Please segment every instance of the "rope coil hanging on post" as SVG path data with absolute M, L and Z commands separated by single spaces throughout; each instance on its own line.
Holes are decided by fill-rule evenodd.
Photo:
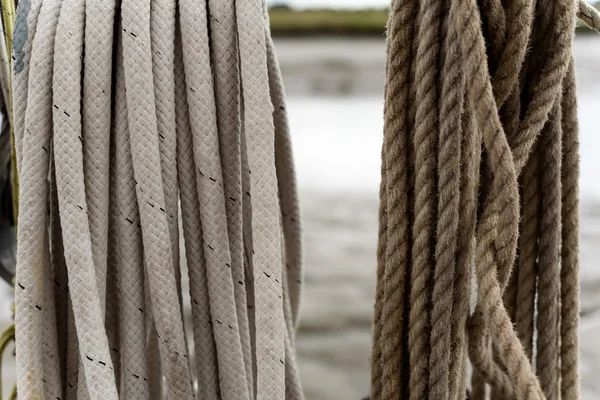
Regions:
M 598 30 L 598 12 L 583 1 L 513 0 L 392 0 L 388 25 L 384 135 L 380 197 L 378 263 L 372 359 L 371 399 L 465 399 L 505 398 L 510 399 L 579 399 L 578 330 L 578 189 L 579 161 L 576 92 L 572 48 L 576 15 L 592 28 Z M 467 382 L 467 365 L 473 366 L 470 386 Z M 470 300 L 473 287 L 477 298 Z
M 16 288 L 17 386 L 22 399 L 111 398 L 302 399 L 294 347 L 302 280 L 299 210 L 283 89 L 263 3 L 259 1 L 187 0 L 20 0 L 17 12 L 13 52 L 15 143 L 21 191 L 19 202 L 18 260 Z M 183 315 L 189 300 L 192 338 L 187 338 Z M 189 273 L 190 299 L 182 291 L 182 273 Z

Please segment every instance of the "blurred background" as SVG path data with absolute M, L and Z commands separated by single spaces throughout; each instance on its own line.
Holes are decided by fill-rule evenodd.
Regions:
M 380 152 L 383 127 L 383 96 L 385 53 L 384 27 L 387 19 L 387 0 L 275 0 L 270 2 L 271 26 L 288 96 L 288 106 L 298 176 L 304 225 L 306 282 L 303 298 L 301 324 L 297 341 L 301 374 L 307 400 L 358 399 L 369 391 L 370 334 L 375 287 L 377 224 Z M 574 49 L 579 89 L 579 100 L 581 155 L 581 346 L 583 399 L 600 399 L 600 382 L 597 378 L 600 365 L 600 200 L 600 134 L 596 120 L 600 105 L 600 36 L 578 28 Z

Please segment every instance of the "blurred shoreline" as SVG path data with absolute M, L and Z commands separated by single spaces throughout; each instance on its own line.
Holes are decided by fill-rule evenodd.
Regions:
M 272 35 L 276 37 L 305 37 L 332 36 L 355 37 L 384 37 L 388 15 L 387 2 L 371 3 L 372 7 L 368 7 L 369 3 L 361 2 L 362 7 L 349 8 L 340 2 L 335 8 L 330 7 L 306 6 L 302 7 L 282 1 L 283 2 L 272 2 L 269 11 Z M 589 33 L 593 32 L 582 22 L 578 21 L 577 28 L 577 33 Z

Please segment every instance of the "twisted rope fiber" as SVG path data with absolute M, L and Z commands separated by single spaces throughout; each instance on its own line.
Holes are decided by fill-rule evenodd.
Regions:
M 502 259 L 499 251 L 495 252 L 494 243 L 496 237 L 503 239 L 512 247 L 516 236 L 516 179 L 508 146 L 500 125 L 491 91 L 489 77 L 481 65 L 485 65 L 485 56 L 482 36 L 478 28 L 478 16 L 472 4 L 464 3 L 468 10 L 460 15 L 458 26 L 465 27 L 462 36 L 467 64 L 471 66 L 469 72 L 474 73 L 469 99 L 482 133 L 484 145 L 488 155 L 490 168 L 494 173 L 489 193 L 499 192 L 497 196 L 489 196 L 484 207 L 477 231 L 476 265 L 475 270 L 478 281 L 478 303 L 474 314 L 483 313 L 486 317 L 490 335 L 495 337 L 500 355 L 505 357 L 506 367 L 517 375 L 523 374 L 531 381 L 531 372 L 522 362 L 511 324 L 503 307 L 501 294 L 507 282 L 505 269 L 512 263 L 510 252 Z M 470 332 L 470 338 L 480 335 L 485 337 L 488 329 Z
M 507 97 L 511 92 L 516 92 L 517 88 L 515 84 L 519 74 L 519 69 L 513 67 L 522 65 L 525 48 L 531 28 L 531 5 L 526 2 L 512 2 L 507 7 L 506 13 L 509 14 L 510 20 L 506 42 L 495 46 L 491 49 L 491 53 L 499 54 L 499 61 L 494 74 L 492 83 L 497 107 L 502 107 Z M 513 125 L 519 120 L 518 115 L 510 116 L 510 112 L 517 113 L 520 106 L 517 99 L 512 98 L 514 105 L 510 104 L 501 110 L 503 119 L 516 122 L 507 122 L 504 128 L 508 138 L 512 138 L 516 134 L 511 131 L 517 128 Z M 484 396 L 485 386 L 477 370 L 473 375 L 473 392 L 475 397 Z M 509 292 L 517 291 L 515 285 L 508 285 L 508 291 L 504 294 L 506 310 L 512 313 L 511 304 L 514 294 Z M 501 269 L 503 287 L 514 281 L 509 278 L 508 272 L 511 266 L 507 264 Z M 476 341 L 486 341 L 483 337 L 487 336 L 487 329 L 485 325 L 477 324 L 472 324 L 471 328 L 481 327 L 481 332 L 475 334 L 482 336 Z M 491 364 L 485 357 L 475 357 L 476 361 Z M 496 348 L 493 352 L 497 358 Z M 496 375 L 491 376 L 495 377 L 500 378 Z M 515 17 L 515 8 L 517 13 Z
M 522 207 L 521 234 L 519 239 L 520 253 L 518 270 L 519 280 L 517 299 L 518 305 L 515 316 L 517 330 L 529 358 L 532 359 L 534 324 L 535 298 L 537 294 L 538 260 L 538 243 L 540 235 L 541 200 L 540 179 L 540 168 L 539 141 L 534 148 L 521 177 L 522 189 Z M 549 26 L 554 8 L 552 3 L 541 1 L 535 3 L 542 17 L 535 21 L 532 33 L 533 37 L 549 34 Z M 532 57 L 528 60 L 527 71 L 521 75 L 523 80 L 532 70 L 546 46 L 540 46 L 532 50 Z
M 388 51 L 380 217 L 376 303 L 375 308 L 371 398 L 464 399 L 467 389 L 467 357 L 474 369 L 471 396 L 476 399 L 494 398 L 537 399 L 579 399 L 578 347 L 577 212 L 578 147 L 575 90 L 572 60 L 572 44 L 576 14 L 592 27 L 595 15 L 584 2 L 515 0 L 500 1 L 438 0 L 415 5 L 408 1 L 393 1 L 388 24 Z M 408 298 L 387 289 L 407 287 Z M 389 202 L 392 193 L 397 192 L 402 206 Z M 473 305 L 468 301 L 472 290 L 478 295 Z M 401 259 L 390 245 L 404 250 Z M 405 309 L 411 310 L 408 320 L 402 317 Z M 411 139 L 412 152 L 403 149 Z M 409 349 L 408 361 L 402 349 Z M 404 226 L 412 235 L 402 234 Z M 397 285 L 403 278 L 407 286 Z
M 579 397 L 579 347 L 578 343 L 579 309 L 579 266 L 578 262 L 579 208 L 579 151 L 576 88 L 573 59 L 571 58 L 563 90 L 562 110 L 563 152 L 561 175 L 562 192 L 561 196 L 562 207 L 561 211 L 562 225 L 561 238 L 562 242 L 561 253 L 561 287 L 560 299 L 561 315 L 560 320 L 561 396 L 565 399 Z
M 541 149 L 542 159 L 541 170 L 542 202 L 541 209 L 542 217 L 540 223 L 539 257 L 540 269 L 538 273 L 538 311 L 536 325 L 544 329 L 538 329 L 536 369 L 547 398 L 559 399 L 559 350 L 559 320 L 560 316 L 559 303 L 560 292 L 559 281 L 560 274 L 561 224 L 560 217 L 561 203 L 561 184 L 560 173 L 562 153 L 561 148 L 562 142 L 560 96 L 553 110 L 552 119 L 548 121 L 539 142 Z
M 459 219 L 459 224 L 464 224 L 465 229 L 459 232 L 458 246 L 457 265 L 472 265 L 474 257 L 474 243 L 473 236 L 475 231 L 477 216 L 478 179 L 481 156 L 481 146 L 473 145 L 481 141 L 480 133 L 476 126 L 476 122 L 472 114 L 465 112 L 462 117 L 462 129 L 464 133 L 461 145 L 461 158 L 462 162 Z M 469 314 L 469 306 L 471 282 L 471 272 L 469 268 L 457 268 L 454 285 L 452 332 L 453 350 L 456 354 L 451 356 L 450 375 L 450 398 L 455 399 L 462 398 L 466 390 L 467 358 L 467 333 L 465 328 Z
M 413 28 L 410 23 L 415 8 L 412 0 L 393 1 L 388 29 L 402 29 L 388 39 L 388 52 L 397 56 L 388 60 L 387 70 L 395 77 L 394 81 L 387 84 L 386 98 L 398 98 L 394 106 L 385 111 L 385 126 L 396 126 L 397 135 L 386 138 L 382 154 L 382 172 L 380 218 L 388 214 L 391 218 L 384 224 L 385 230 L 380 231 L 379 244 L 380 280 L 385 286 L 378 291 L 386 300 L 382 302 L 381 322 L 376 321 L 375 325 L 381 324 L 381 328 L 374 333 L 386 339 L 380 349 L 381 356 L 375 357 L 372 378 L 376 382 L 381 380 L 383 393 L 382 398 L 390 399 L 395 397 L 402 383 L 403 377 L 402 364 L 408 356 L 402 343 L 402 335 L 397 333 L 402 330 L 403 320 L 408 319 L 408 315 L 404 315 L 404 309 L 401 305 L 406 297 L 404 289 L 407 270 L 406 267 L 410 249 L 408 245 L 409 225 L 407 219 L 408 204 L 407 187 L 408 138 L 402 134 L 407 123 L 408 111 L 408 88 L 411 48 L 409 44 L 413 34 Z M 397 168 L 390 170 L 391 174 L 385 175 L 387 165 L 404 165 L 406 168 Z M 402 23 L 391 23 L 398 18 Z M 383 370 L 379 376 L 381 365 Z M 386 263 L 384 257 L 390 261 Z
M 381 355 L 382 357 L 381 343 L 382 319 L 384 291 L 382 278 L 385 270 L 385 258 L 387 243 L 387 196 L 386 183 L 383 179 L 380 183 L 379 197 L 380 201 L 378 217 L 381 222 L 379 225 L 377 251 L 377 269 L 376 294 L 373 325 L 373 335 L 371 363 L 371 392 L 375 398 L 381 394 L 382 381 L 381 383 L 382 368 Z M 385 177 L 386 165 L 383 155 L 386 148 L 385 143 L 382 147 L 382 178 Z M 396 368 L 393 363 L 391 368 Z
M 583 0 L 578 0 L 578 6 L 577 15 L 587 26 L 596 31 L 600 33 L 600 13 L 597 9 L 592 6 L 588 4 Z
M 435 138 L 429 133 L 439 128 L 438 113 L 438 92 L 436 85 L 438 78 L 437 70 L 440 53 L 440 44 L 437 40 L 442 20 L 442 3 L 437 1 L 424 1 L 417 14 L 420 21 L 416 35 L 418 46 L 416 54 L 415 83 L 416 87 L 416 109 L 413 141 L 415 181 L 415 219 L 412 228 L 413 242 L 411 255 L 412 259 L 409 326 L 408 340 L 410 365 L 414 372 L 410 374 L 409 381 L 411 388 L 410 399 L 423 399 L 428 393 L 428 363 L 431 350 L 430 326 L 431 320 L 431 292 L 434 270 L 433 244 L 434 234 L 436 183 L 436 160 L 430 155 L 435 154 Z
M 464 98 L 464 78 L 459 64 L 452 59 L 460 57 L 460 44 L 458 38 L 454 36 L 443 42 L 445 53 L 444 68 L 441 75 L 442 85 L 441 97 L 451 101 L 441 101 L 437 174 L 439 182 L 437 226 L 437 242 L 435 246 L 435 254 L 436 260 L 432 301 L 431 337 L 432 347 L 430 357 L 430 397 L 448 399 L 451 335 L 452 311 L 453 302 L 458 233 L 460 173 L 461 118 Z M 456 31 L 451 31 L 448 35 L 456 35 Z
M 158 0 L 22 0 L 17 11 L 13 69 L 17 156 L 21 185 L 16 306 L 18 396 L 29 399 L 271 399 L 303 400 L 294 344 L 302 286 L 301 228 L 290 135 L 285 108 L 285 97 L 263 1 Z M 184 331 L 183 314 L 191 308 L 191 337 Z M 183 271 L 188 271 L 189 297 L 181 292 Z
M 521 234 L 519 240 L 520 253 L 518 262 L 517 307 L 515 318 L 516 325 L 519 336 L 528 357 L 531 361 L 533 349 L 534 319 L 535 298 L 536 292 L 538 242 L 539 232 L 539 217 L 540 199 L 538 155 L 537 148 L 534 148 L 527 165 L 522 176 L 522 203 Z

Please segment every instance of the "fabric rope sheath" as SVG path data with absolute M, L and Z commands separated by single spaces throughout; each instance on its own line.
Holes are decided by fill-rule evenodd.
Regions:
M 42 399 L 303 399 L 294 346 L 302 283 L 301 225 L 290 136 L 285 109 L 285 96 L 271 38 L 265 4 L 261 1 L 214 0 L 20 0 L 17 11 L 13 51 L 15 142 L 21 190 L 16 288 L 17 386 L 19 398 Z M 186 334 L 183 318 L 191 311 L 190 336 Z M 189 280 L 189 294 L 182 292 L 182 279 Z
M 577 17 L 591 28 L 598 30 L 598 12 L 583 1 L 565 0 L 392 0 L 387 29 L 387 53 L 383 144 L 380 193 L 378 261 L 371 372 L 371 399 L 562 399 L 580 399 L 578 344 L 578 192 L 579 158 L 576 92 L 572 45 Z

